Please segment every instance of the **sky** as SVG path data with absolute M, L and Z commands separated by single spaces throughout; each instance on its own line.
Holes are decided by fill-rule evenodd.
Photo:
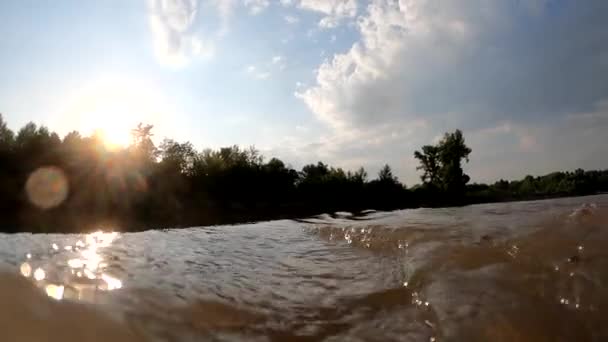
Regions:
M 476 182 L 489 182 L 563 170 L 608 169 L 608 0 L 525 0 L 496 1 L 478 0 L 75 0 L 8 0 L 0 2 L 0 112 L 15 131 L 31 120 L 63 135 L 75 129 L 87 135 L 100 128 L 118 142 L 127 141 L 129 130 L 139 122 L 152 123 L 157 141 L 165 137 L 192 142 L 198 149 L 233 145 L 256 146 L 267 157 L 277 156 L 294 167 L 321 160 L 351 170 L 364 165 L 372 177 L 387 162 L 406 185 L 420 183 L 413 152 L 423 145 L 438 142 L 444 132 L 461 129 L 473 151 L 465 170 Z

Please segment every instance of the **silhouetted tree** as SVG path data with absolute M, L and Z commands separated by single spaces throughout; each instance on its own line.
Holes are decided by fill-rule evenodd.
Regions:
M 108 149 L 99 131 L 85 137 L 74 131 L 67 134 L 63 139 L 43 126 L 28 123 L 14 135 L 0 115 L 0 228 L 6 231 L 28 230 L 41 232 L 90 230 L 109 225 L 114 229 L 136 229 L 240 222 L 283 217 L 304 216 L 332 211 L 374 209 L 392 209 L 421 206 L 434 206 L 589 194 L 608 191 L 608 171 L 592 171 L 556 172 L 540 177 L 528 176 L 518 181 L 501 180 L 491 185 L 481 184 L 467 184 L 470 178 L 462 171 L 462 160 L 467 160 L 471 150 L 467 147 L 460 131 L 446 134 L 438 144 L 423 146 L 421 152 L 416 151 L 424 184 L 408 190 L 397 178 L 388 164 L 379 171 L 377 178 L 370 181 L 364 167 L 353 172 L 321 162 L 305 165 L 299 172 L 276 157 L 266 161 L 255 147 L 245 148 L 233 146 L 197 151 L 191 143 L 166 139 L 156 148 L 153 139 L 153 125 L 140 124 L 132 130 L 133 141 L 128 147 Z M 59 175 L 53 174 L 46 179 L 49 193 L 58 190 L 62 183 L 54 182 L 63 175 L 67 181 L 69 192 L 64 201 L 52 208 L 40 208 L 30 202 L 24 190 L 27 179 L 36 170 L 49 166 L 59 170 Z
M 394 184 L 398 183 L 398 181 L 397 177 L 393 175 L 391 167 L 387 164 L 383 166 L 379 172 L 378 176 L 378 180 L 381 182 L 386 183 L 394 183 Z
M 0 149 L 5 150 L 9 149 L 13 145 L 15 137 L 13 131 L 10 130 L 7 125 L 3 118 L 2 114 L 0 112 Z
M 366 170 L 362 167 L 360 167 L 357 171 L 353 172 L 348 171 L 347 174 L 348 180 L 354 183 L 363 184 L 368 181 L 367 180 L 368 175 Z
M 192 144 L 188 142 L 184 143 L 179 143 L 171 139 L 164 139 L 159 148 L 159 154 L 161 158 L 161 167 L 180 173 L 187 174 L 192 173 L 192 170 L 197 153 Z
M 300 183 L 318 183 L 322 181 L 324 177 L 326 177 L 329 173 L 329 167 L 325 164 L 319 161 L 316 165 L 312 164 L 305 165 L 300 173 Z
M 464 172 L 462 168 L 462 160 L 468 161 L 468 157 L 471 152 L 470 148 L 466 146 L 461 130 L 457 130 L 453 133 L 446 133 L 441 141 L 435 146 L 429 145 L 423 146 L 422 152 L 415 151 L 414 155 L 420 162 L 421 165 L 416 169 L 423 170 L 422 181 L 428 186 L 437 190 L 444 191 L 454 198 L 463 196 L 465 191 L 465 187 L 470 179 Z
M 152 140 L 153 135 L 152 130 L 154 126 L 152 125 L 144 125 L 143 123 L 139 123 L 137 127 L 131 130 L 132 143 L 131 148 L 134 153 L 140 158 L 144 161 L 149 162 L 155 161 L 157 157 L 159 152 L 155 146 Z
M 465 185 L 469 182 L 470 177 L 464 173 L 461 163 L 463 159 L 467 162 L 469 161 L 468 157 L 471 152 L 470 148 L 466 145 L 461 130 L 457 130 L 453 133 L 446 133 L 438 145 L 439 153 L 439 158 L 441 162 L 440 176 L 444 190 L 450 193 L 459 195 L 464 194 Z
M 418 170 L 423 170 L 423 175 L 420 177 L 424 184 L 430 185 L 438 188 L 441 186 L 440 173 L 440 169 L 441 167 L 439 157 L 439 146 L 426 145 L 422 147 L 422 152 L 417 151 L 416 150 L 414 154 L 415 158 L 419 160 L 421 165 L 416 168 Z

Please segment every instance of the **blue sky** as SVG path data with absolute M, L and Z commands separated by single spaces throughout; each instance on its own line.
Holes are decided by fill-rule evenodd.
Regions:
M 608 2 L 600 0 L 574 2 L 562 0 L 467 1 L 447 0 L 170 0 L 40 1 L 0 1 L 0 111 L 15 131 L 30 120 L 63 134 L 76 129 L 86 134 L 99 127 L 119 139 L 140 120 L 154 124 L 157 138 L 168 137 L 191 142 L 198 148 L 232 145 L 255 145 L 268 156 L 278 156 L 294 166 L 321 160 L 347 168 L 365 167 L 373 174 L 385 163 L 392 165 L 401 179 L 410 185 L 419 182 L 412 151 L 435 141 L 446 131 L 461 128 L 474 152 L 466 169 L 475 181 L 488 181 L 580 167 L 590 169 L 608 167 L 608 42 Z

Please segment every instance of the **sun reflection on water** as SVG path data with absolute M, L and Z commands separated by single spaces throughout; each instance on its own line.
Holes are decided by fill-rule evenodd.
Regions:
M 54 299 L 59 300 L 63 299 L 64 290 L 64 286 L 61 285 L 59 286 L 53 284 L 49 284 L 45 286 L 45 291 L 48 296 Z
M 40 281 L 44 280 L 46 275 L 44 270 L 41 268 L 37 268 L 34 272 L 34 279 L 38 281 Z
M 111 291 L 123 288 L 123 283 L 118 277 L 107 270 L 108 265 L 104 260 L 101 249 L 109 247 L 119 235 L 118 233 L 97 231 L 88 235 L 72 244 L 67 244 L 62 247 L 55 243 L 51 243 L 51 251 L 58 261 L 50 264 L 38 264 L 32 257 L 31 253 L 27 253 L 27 260 L 20 265 L 20 274 L 27 278 L 33 277 L 36 284 L 50 297 L 57 300 L 67 299 L 89 301 L 95 302 L 98 291 Z

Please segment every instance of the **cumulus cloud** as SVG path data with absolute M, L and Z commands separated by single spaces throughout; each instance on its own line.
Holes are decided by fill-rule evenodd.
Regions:
M 236 7 L 236 0 L 209 0 L 209 4 L 216 9 L 220 16 L 221 20 L 226 20 L 230 18 L 231 17 L 235 7 Z
M 433 1 L 411 1 L 373 0 L 357 24 L 362 38 L 347 51 L 322 64 L 317 71 L 316 84 L 298 95 L 320 119 L 336 127 L 373 125 L 379 122 L 406 121 L 413 117 L 441 116 L 466 125 L 489 124 L 500 118 L 508 117 L 526 120 L 588 109 L 608 93 L 608 21 L 604 20 L 608 10 L 608 2 L 599 0 L 586 2 L 584 6 L 564 2 L 559 10 L 547 7 L 547 3 L 534 0 L 535 6 L 522 5 L 525 1 L 515 3 L 474 0 L 464 3 L 454 0 L 437 3 Z
M 360 136 L 385 138 L 387 127 L 409 127 L 410 122 L 426 122 L 423 136 L 416 130 L 407 130 L 382 148 L 391 152 L 396 144 L 403 148 L 400 153 L 409 157 L 415 148 L 432 142 L 430 138 L 448 130 L 463 128 L 470 136 L 474 151 L 473 176 L 485 177 L 492 172 L 479 171 L 488 167 L 478 162 L 492 159 L 491 154 L 507 145 L 512 147 L 512 159 L 504 158 L 510 163 L 521 154 L 545 153 L 554 156 L 553 162 L 543 158 L 530 158 L 530 169 L 545 172 L 563 165 L 573 165 L 582 158 L 576 151 L 576 134 L 587 134 L 589 143 L 604 147 L 608 141 L 600 142 L 587 132 L 593 129 L 600 135 L 601 129 L 578 124 L 575 131 L 565 134 L 574 117 L 591 116 L 608 96 L 608 20 L 608 2 L 597 0 L 579 3 L 544 0 L 524 0 L 516 2 L 461 1 L 449 0 L 439 2 L 428 0 L 371 0 L 365 12 L 356 20 L 360 38 L 347 52 L 337 54 L 320 65 L 316 71 L 316 82 L 297 91 L 296 96 L 302 100 L 320 120 L 332 128 L 336 136 L 346 136 L 355 131 Z M 562 139 L 561 150 L 571 152 L 566 157 L 557 157 L 556 139 Z M 601 114 L 593 114 L 597 124 L 608 130 L 608 120 L 596 119 Z M 411 164 L 401 172 L 409 172 L 416 166 Z M 404 141 L 413 142 L 413 146 L 405 146 Z M 506 164 L 504 170 L 514 170 Z
M 605 169 L 608 162 L 603 151 L 608 144 L 608 136 L 604 133 L 608 127 L 608 102 L 602 101 L 589 111 L 579 112 L 540 122 L 526 123 L 505 122 L 496 126 L 469 132 L 466 140 L 473 150 L 473 157 L 467 168 L 473 179 L 480 181 L 492 181 L 502 178 L 506 179 L 521 178 L 528 174 L 538 175 L 560 170 L 573 170 L 577 168 L 596 169 Z
M 249 8 L 250 13 L 254 15 L 261 13 L 264 10 L 270 5 L 270 1 L 268 0 L 244 0 L 244 5 Z
M 197 56 L 210 57 L 214 54 L 214 46 L 213 41 L 203 38 L 193 28 L 199 9 L 197 0 L 148 0 L 149 16 L 149 24 L 153 37 L 154 51 L 160 63 L 171 66 L 185 66 L 192 58 Z
M 268 155 L 274 155 L 293 162 L 295 167 L 300 167 L 308 163 L 315 163 L 320 160 L 330 163 L 335 166 L 353 170 L 360 167 L 365 167 L 373 178 L 381 166 L 388 162 L 394 167 L 403 181 L 410 185 L 418 179 L 412 154 L 402 152 L 415 148 L 414 141 L 420 141 L 424 136 L 430 134 L 426 123 L 423 119 L 398 126 L 385 125 L 366 130 L 343 132 L 339 134 L 332 132 L 327 132 L 321 127 L 308 127 L 304 129 L 296 127 L 293 133 L 274 143 L 268 150 Z M 413 141 L 403 137 L 417 137 Z M 387 149 L 387 145 L 393 147 Z
M 219 16 L 220 22 L 220 27 L 216 34 L 217 36 L 221 37 L 225 35 L 229 30 L 229 23 L 232 16 L 237 5 L 237 0 L 207 0 L 207 4 L 214 8 Z
M 320 13 L 325 16 L 319 21 L 318 25 L 322 28 L 333 28 L 339 25 L 345 18 L 354 18 L 356 15 L 358 6 L 356 0 L 300 0 L 296 2 L 295 0 L 281 0 L 283 4 L 288 5 L 297 3 L 297 7 L 307 10 Z

